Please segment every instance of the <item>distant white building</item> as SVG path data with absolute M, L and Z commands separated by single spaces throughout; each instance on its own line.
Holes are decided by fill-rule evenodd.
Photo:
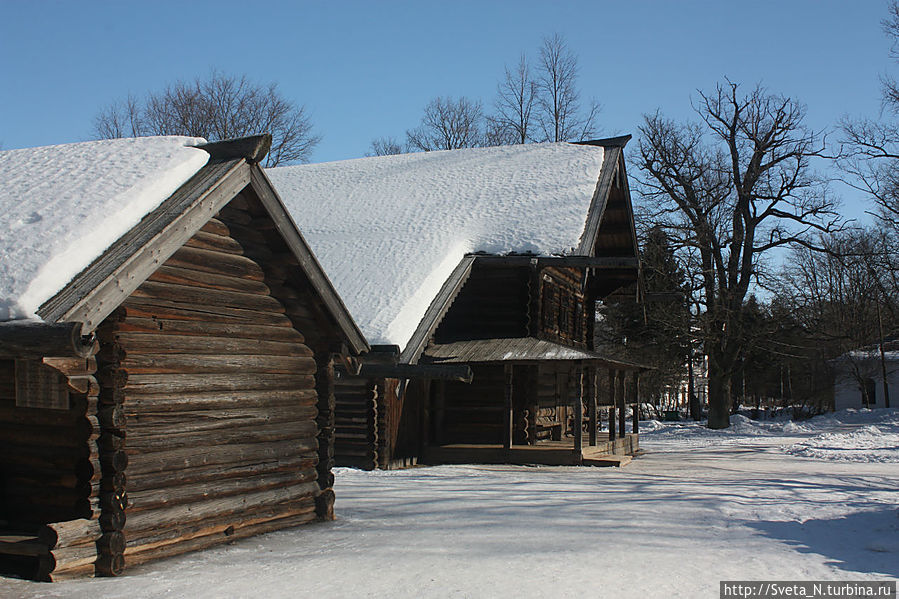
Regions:
M 882 362 L 879 346 L 869 346 L 848 352 L 832 361 L 835 369 L 834 386 L 834 410 L 849 408 L 899 407 L 899 340 L 889 340 L 884 345 L 884 361 Z M 884 397 L 883 375 L 885 361 L 889 404 Z

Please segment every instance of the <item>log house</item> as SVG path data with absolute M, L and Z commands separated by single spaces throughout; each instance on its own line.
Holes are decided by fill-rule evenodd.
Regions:
M 119 575 L 124 567 L 318 519 L 333 519 L 334 367 L 354 372 L 367 343 L 258 164 L 269 149 L 270 135 L 201 145 L 210 156 L 206 164 L 37 310 L 38 320 L 0 322 L 0 442 L 4 458 L 0 467 L 0 573 L 47 581 L 81 575 Z
M 361 281 L 351 276 L 360 260 L 341 262 L 359 238 L 380 249 L 380 260 L 403 262 L 434 250 L 421 244 L 432 237 L 427 220 L 451 229 L 428 211 L 446 204 L 446 223 L 464 220 L 466 210 L 472 212 L 468 227 L 476 232 L 495 225 L 485 240 L 505 235 L 503 219 L 492 219 L 491 211 L 518 210 L 513 182 L 524 172 L 554 169 L 543 176 L 559 182 L 544 195 L 521 198 L 520 204 L 539 203 L 539 211 L 505 216 L 513 228 L 526 219 L 560 219 L 558 226 L 576 227 L 569 238 L 577 240 L 575 247 L 560 247 L 552 253 L 535 253 L 526 233 L 500 253 L 472 246 L 428 297 L 427 307 L 411 335 L 366 356 L 359 376 L 340 371 L 336 386 L 336 464 L 368 469 L 399 467 L 420 463 L 479 462 L 619 465 L 638 450 L 638 418 L 630 433 L 625 433 L 626 406 L 636 404 L 640 367 L 594 352 L 595 303 L 610 296 L 628 294 L 640 302 L 640 265 L 623 151 L 630 135 L 581 144 L 539 144 L 535 146 L 456 151 L 270 169 L 288 208 L 297 215 L 326 201 L 336 217 L 309 236 L 344 297 L 358 297 L 359 313 L 410 283 L 401 277 Z M 602 157 L 594 179 L 584 182 L 573 200 L 566 176 L 577 180 L 584 171 L 557 157 L 583 153 Z M 363 318 L 361 325 L 369 339 L 394 341 L 382 318 Z M 396 227 L 397 218 L 383 215 L 387 207 L 425 222 L 420 227 Z M 396 181 L 408 181 L 409 186 L 439 181 L 437 192 L 406 188 Z M 344 215 L 357 211 L 364 214 L 356 225 L 346 224 Z M 444 257 L 437 251 L 431 273 L 446 267 Z M 480 160 L 500 163 L 504 166 L 482 173 Z M 319 194 L 326 186 L 307 181 L 328 181 L 328 199 Z M 517 152 L 527 156 L 524 160 L 504 157 Z M 463 228 L 462 237 L 476 236 Z

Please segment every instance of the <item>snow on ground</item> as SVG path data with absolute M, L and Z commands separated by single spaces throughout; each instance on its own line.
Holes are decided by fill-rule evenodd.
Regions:
M 792 454 L 789 448 L 827 434 L 844 435 L 837 445 L 850 452 L 861 449 L 852 433 L 870 426 L 889 430 L 896 425 L 897 410 L 848 411 L 795 424 L 788 421 L 748 422 L 741 419 L 728 431 L 709 431 L 693 423 L 645 424 L 641 444 L 648 452 L 621 469 L 559 467 L 447 466 L 385 472 L 337 471 L 338 520 L 265 535 L 222 547 L 132 569 L 124 577 L 44 584 L 0 578 L 0 595 L 7 597 L 125 598 L 164 597 L 381 597 L 390 599 L 412 597 L 598 597 L 718 597 L 718 580 L 881 580 L 899 577 L 899 469 L 895 462 L 851 461 Z
M 209 160 L 208 152 L 190 146 L 206 141 L 199 138 L 175 137 L 149 137 L 95 141 L 6 151 L 0 152 L 0 305 L 0 321 L 35 317 L 35 311 L 99 256 L 116 240 L 196 173 Z
M 369 342 L 397 344 L 403 348 L 435 295 L 465 253 L 480 252 L 499 254 L 512 252 L 551 255 L 569 253 L 578 245 L 601 170 L 603 155 L 602 147 L 555 143 L 440 151 L 268 169 L 266 173 Z

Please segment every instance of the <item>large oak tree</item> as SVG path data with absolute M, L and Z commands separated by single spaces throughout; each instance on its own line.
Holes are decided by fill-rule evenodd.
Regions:
M 782 246 L 814 246 L 814 234 L 839 228 L 839 216 L 822 180 L 815 175 L 810 162 L 824 150 L 822 137 L 804 126 L 805 108 L 794 100 L 771 93 L 759 86 L 745 93 L 737 83 L 719 84 L 712 93 L 700 93 L 694 108 L 700 121 L 681 125 L 658 114 L 647 115 L 642 126 L 638 160 L 642 174 L 640 183 L 644 204 L 682 248 L 693 250 L 698 257 L 698 270 L 701 281 L 700 297 L 703 307 L 702 336 L 709 363 L 709 428 L 729 427 L 730 385 L 741 351 L 743 314 L 749 290 L 763 275 L 765 257 Z

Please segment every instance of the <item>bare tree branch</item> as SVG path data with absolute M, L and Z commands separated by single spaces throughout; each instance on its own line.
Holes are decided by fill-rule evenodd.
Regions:
M 125 101 L 113 103 L 95 116 L 95 132 L 98 138 L 155 135 L 183 135 L 201 137 L 213 141 L 270 132 L 274 141 L 264 164 L 270 166 L 308 161 L 320 137 L 313 132 L 311 122 L 303 106 L 298 106 L 282 97 L 275 83 L 264 86 L 252 82 L 244 76 L 230 76 L 213 70 L 208 78 L 174 82 L 159 92 L 151 92 L 142 101 L 130 95 Z

